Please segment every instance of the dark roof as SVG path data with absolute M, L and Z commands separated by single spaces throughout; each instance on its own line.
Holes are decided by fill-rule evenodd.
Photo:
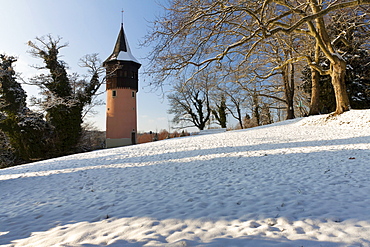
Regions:
M 123 28 L 123 24 L 121 24 L 120 32 L 119 33 L 113 52 L 104 62 L 104 65 L 106 62 L 118 60 L 121 61 L 131 61 L 140 64 L 137 60 L 132 54 Z
M 127 51 L 126 39 L 123 27 L 123 24 L 121 24 L 121 28 L 117 39 L 113 53 L 117 54 L 117 56 L 120 51 L 128 52 Z

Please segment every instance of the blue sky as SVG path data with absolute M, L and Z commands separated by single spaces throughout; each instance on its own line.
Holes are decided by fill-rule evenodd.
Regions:
M 33 58 L 28 52 L 27 41 L 49 34 L 62 37 L 62 42 L 68 42 L 69 46 L 61 50 L 61 59 L 68 63 L 71 72 L 87 73 L 78 66 L 78 60 L 86 54 L 97 53 L 103 61 L 112 53 L 115 42 L 118 35 L 121 21 L 121 10 L 124 9 L 124 28 L 133 54 L 143 65 L 140 71 L 143 72 L 148 62 L 145 58 L 150 49 L 139 47 L 139 42 L 143 40 L 149 29 L 149 22 L 161 13 L 162 7 L 157 4 L 166 0 L 65 0 L 61 1 L 39 0 L 17 0 L 13 1 L 7 0 L 1 0 L 0 31 L 1 29 L 0 52 L 19 57 L 16 66 L 16 71 L 21 73 L 25 79 L 40 72 L 29 65 L 43 64 L 41 60 Z M 149 86 L 150 78 L 140 75 L 140 87 L 138 97 L 138 131 L 158 131 L 162 129 L 168 129 L 171 117 L 167 112 L 168 106 L 167 102 L 162 96 L 160 92 L 154 92 Z M 101 130 L 105 130 L 105 105 L 96 109 L 99 113 L 95 117 L 87 119 Z M 25 86 L 29 96 L 37 94 L 37 88 Z

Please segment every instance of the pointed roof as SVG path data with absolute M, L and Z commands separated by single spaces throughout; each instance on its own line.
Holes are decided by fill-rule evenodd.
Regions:
M 121 22 L 121 27 L 115 46 L 112 54 L 106 59 L 104 63 L 111 61 L 117 60 L 122 61 L 131 61 L 140 64 L 136 58 L 132 55 L 123 27 L 123 25 Z
M 115 45 L 114 52 L 115 53 L 119 53 L 121 51 L 127 52 L 129 48 L 127 43 L 127 46 L 126 44 L 127 42 L 125 32 L 124 34 L 123 24 L 121 24 L 121 28 Z

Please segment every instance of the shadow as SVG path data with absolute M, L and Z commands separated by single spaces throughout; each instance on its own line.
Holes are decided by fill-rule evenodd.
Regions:
M 116 247 L 142 247 L 143 245 L 143 243 L 133 242 L 131 242 L 123 240 L 118 240 L 113 243 L 105 245 L 103 246 Z M 100 245 L 86 244 L 77 245 L 80 247 L 99 247 L 103 245 Z
M 337 243 L 324 241 L 302 240 L 275 239 L 269 238 L 268 237 L 252 236 L 251 237 L 245 236 L 247 237 L 235 238 L 217 238 L 209 242 L 205 243 L 193 241 L 189 241 L 183 240 L 176 243 L 164 245 L 167 247 L 193 246 L 204 247 L 225 247 L 229 246 L 236 247 L 267 247 L 271 246 L 276 247 L 298 247 L 302 246 L 307 247 L 316 247 L 320 246 L 331 247 L 338 247 L 343 246 L 343 243 Z
M 344 243 L 338 243 L 325 241 L 303 240 L 274 239 L 266 237 L 255 236 L 247 237 L 233 238 L 217 238 L 209 242 L 204 243 L 200 241 L 186 240 L 181 240 L 174 243 L 167 243 L 160 246 L 167 247 L 189 247 L 193 246 L 202 247 L 227 247 L 229 246 L 236 247 L 298 247 L 302 246 L 307 247 L 316 247 L 320 246 L 331 247 L 342 247 Z M 132 242 L 121 240 L 115 242 L 104 246 L 115 247 L 140 247 L 146 244 L 145 242 L 134 243 Z M 97 247 L 101 245 L 82 244 L 81 247 Z
M 163 161 L 167 159 L 179 159 L 218 154 L 229 154 L 241 152 L 248 152 L 265 151 L 281 149 L 287 149 L 309 147 L 322 147 L 335 145 L 366 144 L 370 143 L 370 136 L 364 136 L 362 137 L 346 138 L 342 139 L 311 141 L 288 142 L 253 144 L 241 146 L 224 146 L 215 148 L 203 149 L 197 149 L 180 152 L 176 150 L 172 151 L 172 146 L 171 142 L 175 139 L 164 140 L 154 143 L 149 143 L 149 147 L 156 149 L 157 145 L 161 147 L 166 146 L 168 152 L 156 154 L 146 154 L 145 152 L 147 149 L 146 144 L 116 148 L 105 150 L 99 150 L 57 158 L 10 168 L 11 169 L 2 170 L 2 174 L 20 174 L 27 170 L 28 165 L 35 172 L 49 172 L 55 170 L 62 173 L 74 172 L 74 169 L 80 168 L 85 169 L 87 165 L 89 169 L 99 169 L 102 163 L 108 166 L 131 164 L 135 164 L 147 162 L 155 163 Z M 138 156 L 132 156 L 132 150 L 142 148 Z M 203 137 L 205 136 L 191 136 L 189 137 L 184 137 L 181 139 Z M 65 168 L 67 162 L 69 168 Z M 261 126 L 257 128 L 263 128 L 266 126 Z M 189 148 L 191 147 L 192 143 L 190 143 Z M 200 145 L 198 143 L 193 145 Z

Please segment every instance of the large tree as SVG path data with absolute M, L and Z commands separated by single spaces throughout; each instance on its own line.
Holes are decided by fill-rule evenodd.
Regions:
M 356 9 L 349 9 L 336 11 L 328 20 L 328 32 L 331 37 L 338 37 L 333 44 L 335 48 L 341 56 L 346 61 L 345 82 L 351 107 L 357 109 L 370 107 L 370 79 L 369 81 L 370 69 L 369 57 L 370 51 L 368 41 L 369 26 L 367 24 L 369 21 L 369 16 L 367 16 L 368 8 L 358 8 Z M 303 72 L 303 79 L 307 90 L 311 96 L 311 105 L 310 114 L 317 114 L 335 110 L 335 99 L 334 90 L 331 81 L 330 75 L 320 75 L 314 70 L 309 70 L 306 68 Z M 325 58 L 318 48 L 313 55 L 317 64 L 324 68 L 329 69 L 330 63 L 326 57 Z M 362 10 L 363 14 L 359 15 Z
M 236 70 L 249 61 L 249 59 L 258 54 L 258 49 L 266 40 L 277 37 L 276 35 L 296 33 L 312 38 L 320 51 L 330 63 L 329 69 L 325 70 L 311 58 L 311 54 L 300 54 L 290 58 L 275 68 L 276 70 L 294 62 L 305 60 L 312 69 L 323 75 L 330 75 L 336 98 L 336 114 L 349 110 L 350 106 L 344 81 L 345 77 L 346 62 L 334 44 L 339 38 L 345 40 L 342 36 L 332 37 L 328 34 L 327 25 L 325 18 L 330 14 L 340 9 L 351 8 L 361 5 L 369 4 L 370 0 L 332 0 L 328 1 L 310 0 L 304 2 L 296 1 L 268 0 L 259 1 L 239 0 L 220 1 L 194 0 L 185 1 L 179 0 L 173 0 L 167 8 L 164 16 L 159 17 L 154 23 L 154 28 L 146 40 L 155 44 L 151 57 L 152 65 L 150 72 L 155 74 L 154 81 L 161 84 L 168 76 L 177 76 L 191 66 L 197 67 L 196 73 L 209 66 L 217 66 L 221 68 L 226 64 L 233 65 Z M 292 24 L 291 20 L 295 20 Z
M 43 107 L 46 112 L 46 119 L 55 129 L 56 143 L 56 155 L 62 155 L 74 152 L 81 136 L 82 131 L 81 127 L 84 107 L 92 103 L 92 98 L 98 90 L 102 82 L 98 79 L 101 72 L 101 67 L 96 55 L 88 56 L 84 57 L 81 61 L 82 65 L 90 69 L 91 77 L 90 81 L 84 80 L 78 80 L 67 73 L 67 64 L 59 59 L 59 55 L 60 49 L 67 46 L 67 44 L 60 44 L 61 38 L 54 38 L 49 35 L 46 37 L 36 38 L 35 42 L 29 41 L 28 44 L 31 48 L 30 53 L 34 56 L 43 60 L 44 65 L 38 68 L 42 70 L 48 70 L 49 74 L 41 74 L 31 79 L 31 83 L 40 87 L 42 93 L 45 97 L 38 101 Z
M 0 55 L 0 134 L 4 137 L 0 145 L 0 160 L 6 159 L 10 163 L 6 166 L 68 154 L 80 150 L 76 147 L 81 137 L 81 126 L 83 115 L 93 102 L 97 92 L 104 79 L 99 79 L 103 71 L 97 54 L 87 55 L 81 59 L 80 65 L 88 69 L 91 79 L 82 79 L 76 74 L 68 75 L 66 64 L 58 59 L 59 50 L 67 45 L 60 43 L 60 38 L 54 39 L 49 35 L 45 38 L 36 38 L 36 43 L 30 41 L 31 53 L 35 56 L 43 59 L 45 65 L 38 68 L 49 70 L 48 74 L 41 74 L 31 79 L 28 83 L 17 75 L 12 66 L 16 59 L 10 56 Z M 41 108 L 42 112 L 36 112 L 29 109 L 26 102 L 26 94 L 19 81 L 39 86 L 44 97 L 40 99 L 33 98 L 32 102 Z M 9 153 L 14 153 L 14 159 L 9 161 Z
M 21 85 L 16 79 L 15 72 L 12 65 L 16 60 L 14 57 L 0 55 L 0 129 L 6 136 L 9 141 L 11 149 L 14 150 L 15 155 L 25 161 L 30 161 L 50 157 L 51 149 L 52 151 L 54 146 L 53 137 L 53 127 L 43 119 L 43 115 L 32 111 L 26 106 L 26 98 L 27 96 Z M 2 151 L 9 152 L 9 149 Z

